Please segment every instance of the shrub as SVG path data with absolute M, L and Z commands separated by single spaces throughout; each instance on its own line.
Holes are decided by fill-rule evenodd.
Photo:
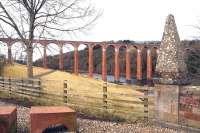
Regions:
M 0 76 L 2 73 L 3 67 L 5 63 L 5 56 L 4 55 L 0 55 Z
M 192 77 L 198 77 L 196 76 L 200 75 L 200 50 L 196 49 L 198 50 L 195 50 L 191 51 L 188 55 L 188 57 L 186 61 L 189 73 Z

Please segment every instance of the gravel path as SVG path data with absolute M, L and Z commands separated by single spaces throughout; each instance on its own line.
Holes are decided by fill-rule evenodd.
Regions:
M 142 124 L 144 123 L 131 124 L 123 123 L 109 122 L 97 120 L 86 119 L 82 118 L 78 118 L 78 125 L 79 127 L 78 132 L 83 133 L 185 133 L 185 132 L 178 130 L 180 131 L 171 130 L 173 129 L 163 128 L 159 127 L 152 124 Z M 17 107 L 17 121 L 18 133 L 27 133 L 29 132 L 30 118 L 29 114 L 30 112 L 30 108 L 22 106 L 12 102 L 12 103 L 0 100 L 0 106 L 5 105 L 16 105 Z

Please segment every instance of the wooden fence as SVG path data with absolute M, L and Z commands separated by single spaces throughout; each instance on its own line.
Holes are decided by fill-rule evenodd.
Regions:
M 126 93 L 122 93 L 121 89 L 120 92 L 116 91 L 120 85 L 115 85 L 115 88 L 113 88 L 113 84 L 105 82 L 102 84 L 101 88 L 97 88 L 89 90 L 87 89 L 83 90 L 83 89 L 80 90 L 76 88 L 73 88 L 72 83 L 67 81 L 44 80 L 36 79 L 19 79 L 7 77 L 0 77 L 0 95 L 6 94 L 10 97 L 25 98 L 34 102 L 54 104 L 57 105 L 67 105 L 73 107 L 78 110 L 85 113 L 85 112 L 96 116 L 97 114 L 106 117 L 111 116 L 111 117 L 129 120 L 145 119 L 154 118 L 154 103 L 153 88 L 140 87 L 139 89 L 133 89 L 135 88 L 129 89 Z M 58 83 L 56 82 L 62 83 L 62 93 L 60 92 L 56 93 L 56 91 L 48 91 L 46 85 Z M 80 84 L 81 87 L 85 84 Z M 112 91 L 110 90 L 115 89 Z

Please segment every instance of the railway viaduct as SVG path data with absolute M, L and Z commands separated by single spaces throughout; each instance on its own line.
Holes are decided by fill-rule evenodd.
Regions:
M 34 40 L 34 43 L 42 45 L 44 49 L 43 62 L 43 67 L 47 68 L 47 62 L 48 64 L 47 55 L 47 46 L 52 43 L 57 45 L 59 48 L 59 68 L 60 70 L 64 70 L 64 64 L 63 47 L 64 45 L 69 44 L 73 46 L 74 50 L 74 59 L 73 70 L 74 74 L 78 75 L 79 74 L 79 70 L 78 66 L 79 62 L 78 53 L 78 47 L 82 44 L 86 45 L 88 48 L 88 75 L 89 77 L 93 77 L 93 48 L 97 45 L 101 47 L 102 51 L 102 80 L 106 81 L 107 79 L 107 72 L 106 51 L 109 45 L 114 47 L 114 78 L 116 82 L 118 82 L 120 78 L 120 68 L 119 53 L 119 49 L 122 47 L 126 48 L 126 55 L 125 53 L 126 61 L 126 80 L 129 84 L 130 83 L 132 75 L 131 74 L 131 66 L 130 49 L 134 47 L 137 51 L 136 60 L 136 75 L 135 75 L 138 82 L 139 83 L 141 82 L 143 73 L 142 70 L 142 56 L 143 56 L 141 51 L 144 49 L 146 50 L 146 54 L 145 54 L 147 61 L 147 65 L 146 76 L 147 82 L 151 83 L 152 81 L 152 50 L 156 50 L 156 52 L 159 52 L 158 49 L 160 45 L 160 42 L 149 43 L 139 44 L 135 43 L 131 44 L 118 43 L 110 42 L 97 42 L 77 41 L 56 40 Z M 5 38 L 0 38 L 0 41 L 6 44 L 8 48 L 7 55 L 8 53 L 8 63 L 12 63 L 12 53 L 11 48 L 13 44 L 17 42 L 21 42 L 21 40 L 19 39 Z M 185 51 L 186 50 L 188 51 L 190 45 L 188 43 L 184 42 L 186 45 Z M 196 45 L 194 46 L 198 46 L 200 45 Z

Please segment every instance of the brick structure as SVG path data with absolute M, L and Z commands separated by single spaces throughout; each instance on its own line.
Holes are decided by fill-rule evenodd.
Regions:
M 149 86 L 153 86 L 153 82 L 152 77 L 153 74 L 152 73 L 153 66 L 152 61 L 152 54 L 150 49 L 147 49 L 147 83 Z
M 106 47 L 107 49 L 106 45 L 103 45 L 102 48 L 102 80 L 107 81 L 107 65 L 106 62 L 107 64 L 106 55 Z
M 44 51 L 43 60 L 43 64 L 44 68 L 45 68 L 49 67 L 47 65 L 48 62 L 47 61 L 47 52 L 46 54 L 47 49 L 47 45 L 44 45 Z
M 106 81 L 107 79 L 107 59 L 106 55 L 107 47 L 109 46 L 113 46 L 115 50 L 115 55 L 114 57 L 115 63 L 113 66 L 115 69 L 114 75 L 116 83 L 117 82 L 119 82 L 120 78 L 120 54 L 119 50 L 122 46 L 126 48 L 126 77 L 127 83 L 131 83 L 131 78 L 135 76 L 137 77 L 138 83 L 141 83 L 143 77 L 141 76 L 143 75 L 142 68 L 142 56 L 143 56 L 141 51 L 146 47 L 150 50 L 155 47 L 159 47 L 159 43 L 155 43 L 153 42 L 149 44 L 138 44 L 134 43 L 130 44 L 121 43 L 109 42 L 96 42 L 78 41 L 58 40 L 33 40 L 33 43 L 37 43 L 42 45 L 43 47 L 44 45 L 43 58 L 43 65 L 46 69 L 48 66 L 47 49 L 49 44 L 53 43 L 59 46 L 59 68 L 60 70 L 64 70 L 64 59 L 63 48 L 65 44 L 69 44 L 73 46 L 74 50 L 74 59 L 73 70 L 74 74 L 78 75 L 79 73 L 79 63 L 78 48 L 80 44 L 85 44 L 89 48 L 88 53 L 88 77 L 93 77 L 93 71 L 94 67 L 93 58 L 93 48 L 98 45 L 102 48 L 102 80 Z M 0 38 L 0 42 L 1 41 L 7 44 L 8 50 L 8 63 L 12 63 L 12 53 L 11 48 L 13 44 L 17 42 L 21 42 L 21 40 L 19 39 L 5 38 Z M 130 50 L 133 48 L 137 49 L 137 63 L 136 61 L 137 67 L 137 74 L 132 76 L 131 71 L 131 59 Z M 148 80 L 151 80 L 152 72 L 152 67 L 151 69 L 152 64 L 146 64 L 149 66 L 148 69 Z M 152 63 L 150 60 L 148 62 Z M 152 55 L 148 55 L 149 57 Z
M 126 49 L 126 77 L 127 83 L 131 83 L 131 78 L 135 76 L 136 76 L 138 83 L 140 84 L 143 79 L 147 79 L 147 83 L 152 86 L 152 50 L 155 48 L 159 48 L 161 42 L 157 41 L 153 41 L 140 43 L 139 44 L 135 43 L 131 43 L 127 44 L 118 42 L 117 43 L 113 42 L 95 42 L 79 41 L 57 40 L 33 40 L 33 43 L 37 43 L 42 45 L 44 46 L 43 59 L 43 65 L 46 69 L 48 67 L 47 48 L 49 44 L 53 43 L 57 45 L 58 45 L 60 53 L 59 54 L 59 68 L 60 70 L 64 70 L 64 61 L 63 46 L 67 44 L 73 45 L 74 49 L 74 60 L 73 71 L 77 76 L 79 73 L 79 63 L 78 48 L 80 44 L 85 44 L 89 48 L 88 53 L 88 77 L 93 77 L 93 71 L 94 67 L 93 56 L 96 53 L 93 53 L 93 48 L 98 45 L 102 48 L 102 78 L 105 82 L 107 79 L 107 68 L 106 55 L 107 47 L 109 46 L 113 46 L 115 50 L 115 58 L 114 56 L 115 63 L 113 66 L 115 69 L 114 77 L 115 75 L 115 81 L 118 82 L 120 78 L 120 62 L 119 55 L 120 53 L 118 49 L 121 47 L 125 47 Z M 7 44 L 8 50 L 7 54 L 8 56 L 8 63 L 12 64 L 12 49 L 13 44 L 17 42 L 21 42 L 21 40 L 19 39 L 5 38 L 0 38 L 0 42 L 1 41 Z M 184 50 L 182 52 L 195 49 L 200 49 L 200 41 L 182 41 L 181 43 L 177 43 L 177 47 L 184 47 Z M 137 62 L 136 60 L 137 67 L 137 71 L 136 75 L 132 75 L 131 72 L 131 66 L 132 58 L 131 60 L 130 50 L 133 48 L 137 49 Z M 147 69 L 146 78 L 141 75 L 145 75 L 144 74 L 142 62 L 142 59 L 145 53 L 140 51 L 144 51 L 144 47 L 148 49 L 147 54 L 147 60 L 146 64 Z M 159 68 L 164 68 L 165 66 L 169 68 L 169 67 L 174 70 L 177 65 L 181 66 L 180 62 L 169 64 L 167 58 L 163 64 L 161 63 Z M 166 53 L 168 53 L 168 55 L 175 56 L 179 54 L 180 52 L 175 53 L 174 51 L 172 55 L 169 50 L 166 50 Z M 175 37 L 174 40 L 181 42 L 178 36 Z M 174 74 L 175 77 L 182 73 L 180 71 L 179 74 L 176 73 L 171 73 L 171 75 Z M 164 37 L 162 43 L 168 39 Z M 176 33 L 171 32 L 169 36 Z M 173 36 L 171 39 L 173 44 Z M 168 46 L 173 48 L 173 45 Z M 181 56 L 183 55 L 179 55 L 181 61 Z M 177 27 L 175 26 L 176 27 L 171 27 L 172 29 Z M 163 50 L 163 44 L 161 47 L 162 47 Z M 184 68 L 184 66 L 181 67 Z M 160 71 L 162 70 L 157 70 Z
M 126 82 L 130 84 L 131 82 L 131 63 L 130 50 L 128 47 L 126 50 Z
M 78 57 L 78 45 L 75 45 L 74 50 L 74 74 L 77 75 L 79 74 L 79 63 L 78 60 L 79 62 Z
M 115 65 L 114 69 L 115 67 L 114 75 L 115 83 L 118 83 L 120 79 L 120 67 L 119 54 L 119 48 L 121 47 L 117 46 L 115 48 L 115 62 L 114 60 L 115 64 Z
M 156 72 L 159 78 L 155 79 L 154 78 L 156 93 L 156 103 L 157 119 L 161 122 L 168 122 L 183 125 L 189 125 L 193 127 L 200 127 L 200 99 L 197 92 L 191 90 L 188 84 L 190 83 L 187 72 L 187 68 L 184 59 L 184 49 L 183 45 L 180 41 L 179 35 L 178 34 L 177 29 L 173 15 L 168 15 L 166 22 L 163 36 L 159 50 L 157 63 L 156 68 Z M 193 93 L 187 93 L 191 91 Z
M 88 65 L 89 63 L 88 70 L 88 75 L 89 77 L 93 77 L 93 64 L 94 66 L 93 61 L 93 47 L 91 46 L 90 45 L 89 50 L 88 56 L 89 54 L 88 59 Z
M 70 131 L 75 132 L 76 130 L 77 125 L 76 124 L 76 112 L 73 110 L 67 107 L 51 106 L 42 106 L 38 107 L 31 107 L 30 116 L 31 114 L 31 133 L 41 133 L 47 128 L 51 126 L 58 125 L 58 124 L 62 124 Z
M 16 131 L 17 124 L 16 126 L 17 118 L 17 112 L 16 107 L 10 106 L 1 106 L 0 109 L 0 132 L 3 133 L 16 133 L 17 129 Z
M 183 86 L 180 88 L 179 101 L 179 121 L 181 124 L 191 126 L 196 128 L 200 128 L 200 99 L 199 88 L 194 86 Z
M 58 45 L 60 46 L 59 49 L 59 68 L 62 72 L 64 69 L 64 60 L 63 49 L 63 45 L 62 44 Z
M 137 67 L 136 71 L 137 83 L 138 85 L 142 84 L 142 50 L 141 49 L 137 49 L 137 61 L 136 65 Z

